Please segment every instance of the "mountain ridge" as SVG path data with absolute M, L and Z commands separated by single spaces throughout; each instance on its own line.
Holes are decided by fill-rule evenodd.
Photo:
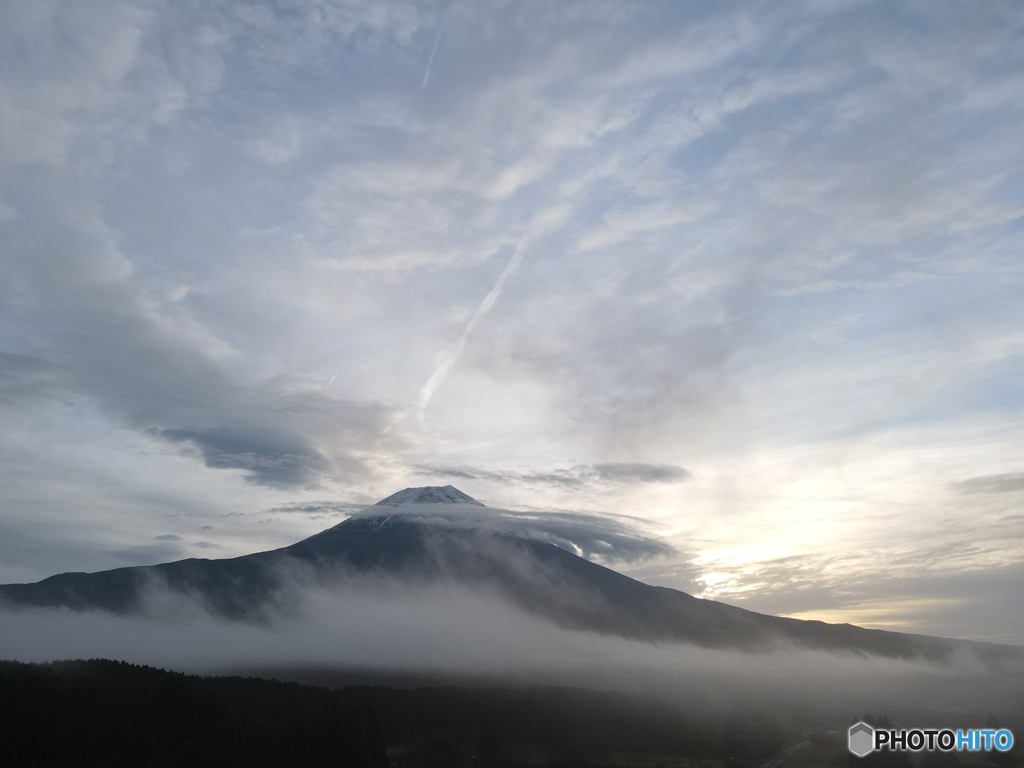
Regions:
M 293 603 L 307 586 L 337 589 L 356 584 L 364 577 L 386 578 L 398 584 L 454 584 L 485 593 L 563 628 L 658 643 L 671 642 L 760 653 L 793 644 L 797 647 L 899 658 L 921 658 L 944 661 L 965 648 L 987 661 L 1024 661 L 1024 649 L 981 642 L 939 638 L 765 615 L 665 587 L 648 585 L 547 542 L 484 526 L 460 526 L 445 519 L 446 510 L 487 507 L 449 485 L 402 491 L 324 531 L 288 546 L 228 559 L 192 559 L 99 572 L 59 574 L 32 584 L 0 585 L 0 601 L 11 607 L 57 607 L 131 614 L 142 610 L 148 590 L 157 587 L 197 598 L 207 611 L 233 620 L 258 621 L 279 606 Z M 395 497 L 422 500 L 394 502 Z

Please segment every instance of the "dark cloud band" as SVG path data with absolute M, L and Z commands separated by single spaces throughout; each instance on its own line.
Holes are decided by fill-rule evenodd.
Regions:
M 420 475 L 468 479 L 493 482 L 503 484 L 521 484 L 571 488 L 578 488 L 602 484 L 619 484 L 626 485 L 678 483 L 688 480 L 693 476 L 690 471 L 680 466 L 660 464 L 632 463 L 604 463 L 586 465 L 582 464 L 563 469 L 557 469 L 546 472 L 527 472 L 489 469 L 460 465 L 451 466 L 422 464 L 413 467 Z
M 1024 491 L 1024 473 L 1012 473 L 1008 474 L 999 474 L 980 476 L 953 483 L 949 486 L 953 491 L 966 494 L 989 493 L 1010 493 Z

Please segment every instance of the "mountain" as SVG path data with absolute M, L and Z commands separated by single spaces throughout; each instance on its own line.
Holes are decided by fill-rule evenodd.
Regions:
M 764 652 L 789 643 L 805 648 L 902 658 L 946 659 L 959 650 L 970 650 L 986 660 L 1024 660 L 1024 649 L 763 615 L 668 588 L 647 585 L 545 541 L 504 529 L 491 509 L 451 486 L 405 489 L 333 527 L 291 546 L 230 559 L 191 559 L 151 566 L 130 567 L 95 573 L 63 573 L 32 584 L 0 585 L 0 601 L 15 609 L 21 606 L 68 607 L 77 610 L 97 609 L 127 614 L 141 610 L 148 590 L 158 587 L 193 596 L 211 612 L 237 620 L 258 620 L 274 607 L 288 604 L 307 586 L 336 588 L 365 577 L 386 577 L 401 584 L 457 583 L 511 604 L 562 627 L 655 642 L 683 642 L 705 647 Z
M 378 502 L 375 506 L 386 506 L 399 507 L 409 504 L 466 504 L 478 506 L 486 506 L 451 485 L 440 487 L 428 487 L 408 488 L 398 492 Z

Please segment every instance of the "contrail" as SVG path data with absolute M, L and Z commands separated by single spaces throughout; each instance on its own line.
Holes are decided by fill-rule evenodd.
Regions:
M 517 269 L 523 258 L 526 248 L 526 232 L 523 233 L 511 258 L 492 289 L 485 297 L 465 328 L 459 340 L 439 356 L 436 369 L 421 391 L 416 417 L 421 424 L 424 420 L 425 410 L 437 389 L 441 386 L 449 372 L 460 356 L 469 337 L 479 320 L 487 314 L 496 302 L 511 274 Z
M 433 60 L 443 33 L 443 28 L 442 28 L 435 41 L 428 63 L 421 88 L 421 93 L 425 90 L 428 80 Z
M 328 382 L 324 389 L 326 391 L 331 385 L 336 378 L 338 374 L 337 370 L 332 376 Z

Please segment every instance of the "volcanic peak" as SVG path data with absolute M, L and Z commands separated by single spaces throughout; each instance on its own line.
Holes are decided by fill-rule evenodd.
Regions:
M 444 486 L 435 486 L 408 488 L 398 492 L 378 502 L 375 506 L 391 506 L 396 507 L 409 504 L 462 504 L 480 506 L 485 506 L 480 502 L 450 485 Z

